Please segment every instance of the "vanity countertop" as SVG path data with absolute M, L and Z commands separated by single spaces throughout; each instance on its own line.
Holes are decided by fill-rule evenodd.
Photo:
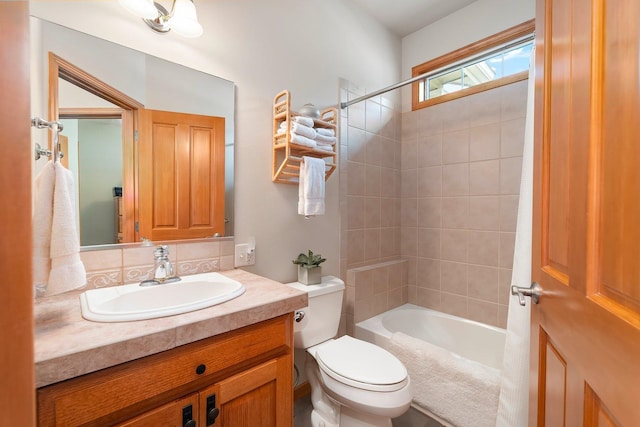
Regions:
M 241 270 L 231 270 L 219 272 L 242 283 L 247 289 L 242 296 L 221 304 L 188 313 L 149 320 L 113 323 L 100 323 L 85 320 L 81 315 L 79 296 L 83 291 L 77 291 L 36 300 L 34 309 L 35 321 L 35 363 L 36 387 L 44 386 L 160 352 L 292 312 L 307 305 L 307 294 L 275 281 Z

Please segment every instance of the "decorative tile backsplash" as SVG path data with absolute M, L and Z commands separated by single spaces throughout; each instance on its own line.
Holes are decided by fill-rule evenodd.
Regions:
M 154 262 L 153 252 L 157 245 L 145 247 L 132 244 L 113 249 L 83 250 L 80 255 L 87 272 L 87 289 L 98 288 L 133 283 L 152 278 Z M 202 241 L 198 240 L 194 241 L 165 242 L 161 244 L 167 244 L 176 275 L 187 275 L 217 271 L 229 270 L 234 268 L 234 241 L 233 237 Z

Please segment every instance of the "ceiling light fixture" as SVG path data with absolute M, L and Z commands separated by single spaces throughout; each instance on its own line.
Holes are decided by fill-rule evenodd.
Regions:
M 151 0 L 119 0 L 120 4 L 131 13 L 139 17 L 153 30 L 160 33 L 165 33 L 172 30 L 185 37 L 199 37 L 203 32 L 202 25 L 198 22 L 196 10 L 193 0 L 173 0 L 170 13 L 160 4 Z

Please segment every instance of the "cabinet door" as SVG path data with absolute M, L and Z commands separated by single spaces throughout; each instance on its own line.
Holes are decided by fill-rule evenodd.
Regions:
M 207 237 L 217 233 L 224 235 L 225 125 L 224 118 L 154 110 L 140 109 L 139 168 L 139 206 L 140 236 L 154 240 L 168 240 Z
M 291 356 L 280 357 L 231 377 L 201 392 L 200 397 L 201 418 L 203 426 L 228 427 L 291 427 L 293 419 L 292 362 Z
M 117 425 L 117 427 L 147 427 L 151 426 L 158 427 L 195 427 L 202 424 L 196 424 L 198 412 L 198 394 L 193 394 L 186 397 L 164 405 L 160 407 L 140 415 L 126 422 Z

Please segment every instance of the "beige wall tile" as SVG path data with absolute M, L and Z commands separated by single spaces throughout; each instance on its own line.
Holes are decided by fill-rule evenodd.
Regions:
M 358 163 L 349 161 L 348 164 L 348 169 L 347 173 L 349 186 L 347 192 L 348 195 L 365 196 L 365 165 Z
M 123 273 L 121 267 L 116 269 L 111 269 L 87 271 L 87 281 L 86 288 L 90 289 L 114 286 L 121 285 L 124 283 L 123 277 Z
M 401 227 L 401 255 L 410 257 L 415 255 L 416 257 L 418 244 L 417 227 Z
M 475 265 L 469 265 L 468 286 L 468 295 L 472 298 L 479 300 L 496 303 L 500 302 L 499 301 L 500 284 L 499 279 L 499 269 L 496 267 L 491 267 Z
M 381 125 L 381 107 L 379 103 L 372 99 L 370 99 L 365 101 L 365 127 L 366 131 L 375 134 L 379 132 Z
M 416 286 L 423 288 L 427 288 L 437 290 L 441 290 L 441 265 L 442 261 L 438 259 L 422 258 L 417 258 L 416 263 L 417 267 L 417 275 L 420 279 Z
M 403 170 L 401 172 L 401 197 L 417 197 L 418 169 Z
M 432 166 L 418 169 L 417 180 L 417 189 L 416 193 L 418 197 L 431 197 L 443 195 L 443 189 L 442 166 Z
M 192 260 L 210 258 L 218 258 L 220 255 L 220 245 L 216 240 L 211 242 L 183 243 L 177 245 L 177 260 L 180 261 Z
M 394 140 L 385 138 L 380 139 L 380 166 L 388 168 L 398 168 L 397 158 L 400 153 L 400 144 Z
M 442 153 L 442 160 L 443 164 L 451 164 L 467 162 L 469 161 L 469 142 L 470 138 L 468 129 L 465 129 L 457 131 L 449 132 L 443 134 Z
M 519 197 L 520 196 L 515 195 L 501 195 L 500 198 L 500 230 L 503 231 L 516 232 Z
M 511 121 L 502 122 L 501 129 L 501 157 L 505 158 L 508 157 L 522 157 L 523 153 L 525 126 L 525 118 L 523 117 L 510 120 Z
M 487 161 L 483 161 L 473 162 L 469 164 L 469 195 L 493 195 L 500 194 L 500 160 L 489 160 Z
M 462 296 L 443 292 L 441 294 L 441 306 L 440 311 L 454 315 L 462 317 L 467 317 L 467 311 L 468 299 L 466 296 Z
M 380 233 L 380 228 L 375 228 L 373 229 L 365 229 L 364 233 L 365 243 L 364 251 L 365 261 L 371 261 L 380 259 L 380 248 L 381 244 Z
M 401 202 L 399 198 L 384 198 L 380 200 L 380 227 L 400 227 L 400 204 Z
M 469 231 L 465 230 L 451 229 L 442 229 L 441 233 L 442 237 L 441 248 L 442 248 L 441 259 L 466 263 L 468 258 L 468 247 Z
M 469 126 L 474 127 L 491 123 L 498 123 L 501 119 L 501 92 L 498 90 L 488 90 L 472 95 L 468 97 L 469 111 Z
M 400 180 L 400 174 L 398 170 L 382 167 L 380 171 L 380 195 L 383 197 L 388 197 L 392 198 L 399 197 L 399 191 L 397 190 L 399 187 L 399 183 L 395 182 Z
M 442 227 L 445 228 L 466 229 L 468 225 L 469 213 L 469 197 L 444 197 L 442 200 Z
M 365 170 L 365 195 L 370 196 L 375 196 L 380 197 L 381 191 L 381 168 L 378 166 L 366 165 Z
M 408 170 L 417 168 L 418 162 L 418 139 L 412 140 L 406 140 L 401 143 L 401 166 L 402 170 Z
M 469 198 L 469 221 L 468 225 L 469 229 L 477 230 L 498 231 L 500 228 L 500 196 L 474 196 Z
M 441 108 L 442 118 L 442 128 L 443 132 L 447 132 L 469 128 L 469 119 L 470 115 L 469 110 L 468 97 L 464 97 L 440 104 L 437 105 Z
M 152 246 L 148 247 L 143 247 L 123 248 L 123 266 L 126 267 L 153 264 L 154 262 L 154 251 L 157 246 Z M 169 253 L 169 257 L 172 262 L 176 261 L 177 244 L 168 244 Z
M 366 148 L 365 150 L 366 154 L 366 158 L 365 162 L 370 165 L 374 165 L 378 166 L 381 165 L 381 138 L 376 135 L 371 135 L 371 136 L 366 144 Z
M 355 127 L 361 129 L 365 130 L 365 103 L 360 102 L 350 105 L 348 108 L 348 120 L 349 126 Z
M 418 239 L 417 244 L 417 253 L 418 257 L 439 259 L 441 256 L 441 229 L 419 228 L 417 230 Z
M 347 130 L 348 140 L 348 149 L 347 154 L 345 158 L 351 161 L 361 163 L 365 163 L 366 157 L 366 134 L 364 130 L 352 126 L 348 126 Z
M 427 136 L 418 140 L 417 149 L 417 167 L 438 166 L 442 164 L 443 150 L 443 136 L 440 132 L 439 134 Z
M 499 304 L 508 305 L 511 295 L 510 291 L 512 274 L 512 269 L 499 268 L 499 281 L 498 300 Z
M 468 265 L 465 263 L 459 263 L 443 260 L 441 264 L 441 291 L 464 296 L 468 296 L 468 289 L 467 285 L 468 279 Z
M 443 116 L 448 113 L 444 111 L 443 104 L 439 104 L 428 108 L 419 110 L 413 113 L 416 117 L 416 125 L 418 138 L 424 137 L 437 134 L 442 133 L 443 129 Z
M 513 158 L 500 159 L 500 194 L 518 194 L 520 190 L 520 186 L 522 163 L 522 157 L 513 157 Z
M 503 268 L 512 268 L 513 262 L 515 239 L 515 233 L 505 232 L 500 232 L 500 257 L 499 266 Z
M 360 229 L 364 228 L 365 223 L 364 206 L 364 202 L 365 198 L 360 196 L 347 196 L 347 229 L 349 230 Z
M 500 236 L 500 232 L 469 231 L 468 258 L 468 263 L 497 267 L 499 266 L 499 256 Z
M 429 198 L 420 198 L 417 202 L 417 224 L 419 227 L 434 228 L 441 228 L 442 197 L 431 197 Z
M 501 116 L 503 121 L 512 120 L 510 119 L 526 116 L 526 111 L 528 84 L 528 79 L 501 87 Z
M 381 224 L 381 199 L 378 197 L 366 197 L 364 200 L 364 211 L 360 214 L 364 214 L 364 224 L 365 228 L 379 228 Z
M 442 300 L 442 292 L 430 289 L 422 288 L 416 288 L 416 293 L 415 298 L 416 304 L 424 307 L 436 310 L 441 310 L 445 303 Z M 409 295 L 411 296 L 411 292 Z
M 380 231 L 380 257 L 383 259 L 396 258 L 401 256 L 400 241 L 400 227 L 394 227 L 392 228 L 381 228 Z
M 469 195 L 470 187 L 470 165 L 466 162 L 461 164 L 445 165 L 442 168 L 442 196 L 456 196 Z
M 99 270 L 118 269 L 122 269 L 122 249 L 109 249 L 111 250 L 89 251 L 84 251 L 80 252 L 80 257 L 84 265 L 87 272 Z
M 474 127 L 470 131 L 470 140 L 469 157 L 470 161 L 492 160 L 500 158 L 500 137 L 501 133 L 500 123 L 493 123 L 485 125 Z
M 418 203 L 418 199 L 414 198 L 401 198 L 401 224 L 406 227 L 417 227 Z

